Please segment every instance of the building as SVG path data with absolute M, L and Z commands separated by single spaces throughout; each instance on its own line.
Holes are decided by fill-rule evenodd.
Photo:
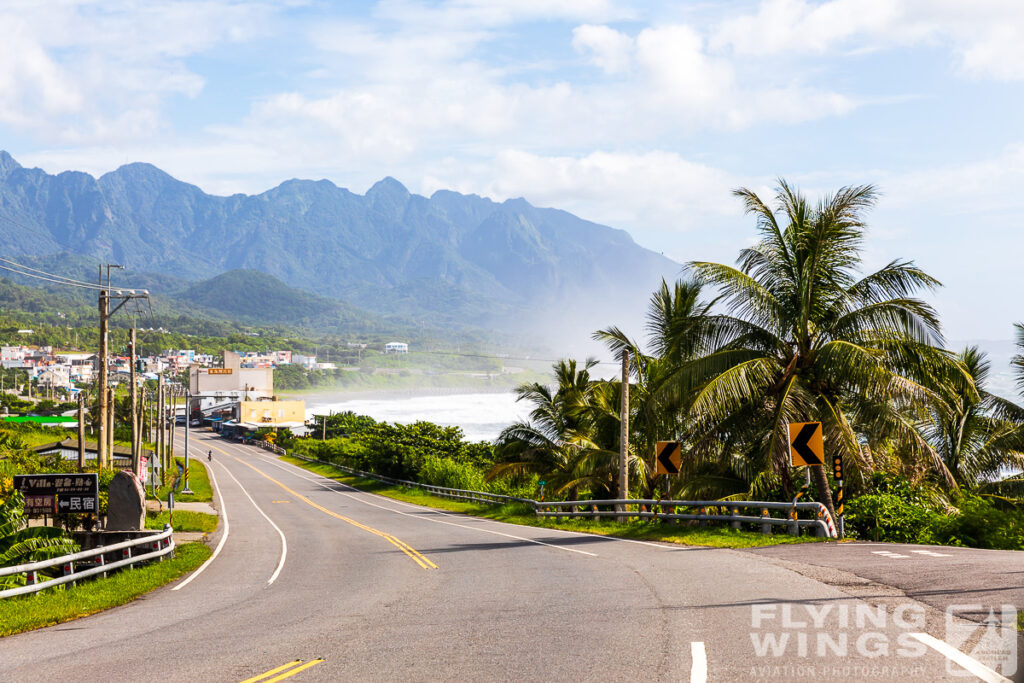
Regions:
M 408 344 L 403 342 L 390 342 L 385 344 L 384 351 L 385 354 L 408 354 Z
M 258 400 L 256 401 L 239 401 L 238 406 L 238 415 L 237 424 L 252 429 L 257 429 L 265 427 L 275 428 L 299 428 L 305 426 L 305 402 L 301 400 L 280 401 L 276 400 Z
M 244 400 L 273 397 L 273 367 L 252 368 L 243 366 L 241 353 L 224 351 L 224 366 L 220 368 L 207 368 L 193 367 L 190 371 L 190 390 L 193 395 L 223 399 L 240 398 Z

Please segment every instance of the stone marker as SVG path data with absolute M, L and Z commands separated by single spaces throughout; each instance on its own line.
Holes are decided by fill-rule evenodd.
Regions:
M 145 494 L 137 478 L 123 470 L 116 473 L 109 486 L 108 510 L 106 530 L 139 530 L 145 527 Z

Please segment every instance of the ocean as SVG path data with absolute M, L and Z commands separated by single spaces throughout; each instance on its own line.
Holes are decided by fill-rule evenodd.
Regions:
M 527 419 L 530 405 L 516 402 L 514 393 L 469 393 L 462 394 L 384 398 L 358 398 L 334 400 L 329 396 L 322 396 L 313 401 L 307 401 L 307 417 L 329 411 L 337 413 L 347 411 L 369 416 L 379 421 L 407 424 L 419 421 L 426 421 L 445 426 L 458 426 L 463 430 L 466 439 L 471 441 L 494 440 L 505 427 L 517 421 Z

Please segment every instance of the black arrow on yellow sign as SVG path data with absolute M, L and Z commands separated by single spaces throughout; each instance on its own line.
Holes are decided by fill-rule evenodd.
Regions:
M 791 462 L 794 467 L 813 465 L 822 465 L 824 460 L 824 453 L 820 422 L 810 422 L 806 423 L 791 423 L 789 427 Z
M 663 474 L 674 475 L 679 473 L 681 462 L 681 448 L 679 442 L 671 441 L 658 441 L 656 449 L 656 474 Z

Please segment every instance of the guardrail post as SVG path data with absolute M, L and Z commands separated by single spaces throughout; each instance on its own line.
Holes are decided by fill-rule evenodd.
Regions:
M 74 574 L 74 562 L 68 562 L 63 565 L 62 570 L 62 576 L 66 576 Z M 72 585 L 77 585 L 77 581 L 71 581 Z
M 131 548 L 130 547 L 122 549 L 122 559 L 128 559 L 132 557 Z M 134 568 L 134 563 L 130 563 L 128 566 L 131 568 Z
M 698 527 L 706 527 L 709 522 L 705 519 L 698 519 Z M 702 516 L 706 516 L 707 512 L 705 507 L 700 507 L 698 510 L 698 514 Z
M 26 585 L 35 585 L 38 579 L 36 571 L 30 571 L 26 573 Z
M 762 534 L 767 535 L 772 535 L 771 523 L 765 522 L 761 524 L 761 530 Z M 770 518 L 769 512 L 767 508 L 762 508 L 761 515 L 761 519 L 766 519 Z
M 100 553 L 97 557 L 97 566 L 105 566 L 105 557 L 103 553 Z M 105 571 L 101 573 L 102 578 L 107 578 L 108 573 Z
M 740 529 L 740 521 L 732 521 L 731 524 L 731 528 L 738 530 Z M 731 516 L 738 516 L 739 510 L 738 506 L 731 509 Z

